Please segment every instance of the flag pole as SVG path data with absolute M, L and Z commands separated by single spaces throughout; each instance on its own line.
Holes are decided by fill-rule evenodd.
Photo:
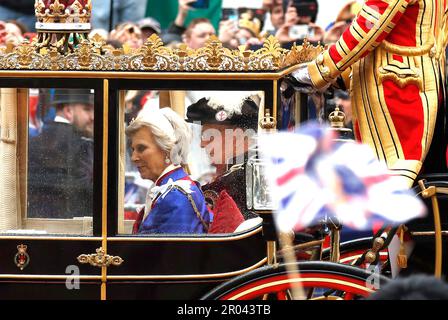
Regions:
M 302 285 L 300 281 L 300 276 L 299 269 L 296 258 L 292 239 L 289 233 L 282 232 L 279 231 L 279 238 L 283 253 L 284 261 L 286 262 L 285 266 L 289 278 L 296 281 L 291 282 L 291 294 L 293 300 L 306 300 L 306 296 Z

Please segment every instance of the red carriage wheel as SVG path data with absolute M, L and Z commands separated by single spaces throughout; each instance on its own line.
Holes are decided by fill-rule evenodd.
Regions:
M 346 265 L 320 261 L 318 262 L 298 262 L 300 277 L 290 277 L 284 264 L 276 266 L 269 266 L 258 269 L 233 279 L 221 285 L 203 297 L 202 299 L 229 300 L 252 300 L 261 299 L 266 296 L 277 299 L 288 299 L 290 296 L 289 291 L 294 284 L 300 284 L 307 291 L 313 293 L 310 299 L 340 298 L 345 299 L 349 299 L 365 298 L 375 291 L 375 288 L 379 288 L 389 280 L 385 277 L 380 275 L 372 274 L 362 269 Z M 338 297 L 327 297 L 323 294 L 327 292 L 338 292 Z

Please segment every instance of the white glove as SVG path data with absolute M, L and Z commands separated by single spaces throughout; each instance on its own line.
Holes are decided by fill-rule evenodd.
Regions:
M 307 94 L 314 94 L 317 90 L 313 85 L 311 78 L 309 74 L 307 65 L 301 65 L 298 70 L 297 70 L 293 72 L 289 75 L 285 77 L 286 82 L 292 86 L 296 91 Z
M 307 65 L 301 65 L 299 69 L 295 71 L 291 74 L 298 82 L 306 85 L 313 86 L 313 84 L 310 77 Z

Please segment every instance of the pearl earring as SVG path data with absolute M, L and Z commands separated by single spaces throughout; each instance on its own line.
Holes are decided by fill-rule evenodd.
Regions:
M 168 156 L 165 158 L 165 163 L 168 164 L 172 163 L 171 162 L 171 161 Z

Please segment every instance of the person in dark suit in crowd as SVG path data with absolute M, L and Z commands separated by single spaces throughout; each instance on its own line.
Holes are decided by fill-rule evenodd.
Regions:
M 56 89 L 52 103 L 56 109 L 56 116 L 53 121 L 45 123 L 41 134 L 36 137 L 30 139 L 29 148 L 28 212 L 28 218 L 66 218 L 92 216 L 93 170 L 93 138 L 94 110 L 93 93 L 87 89 Z
M 221 210 L 228 213 L 233 210 L 234 227 L 245 220 L 256 217 L 254 213 L 247 209 L 246 194 L 246 179 L 245 166 L 250 155 L 250 149 L 253 143 L 253 139 L 257 132 L 259 107 L 259 95 L 254 95 L 250 93 L 237 101 L 231 101 L 235 94 L 230 97 L 226 93 L 224 97 L 218 98 L 214 97 L 201 99 L 189 106 L 187 110 L 187 121 L 202 124 L 202 130 L 201 147 L 205 149 L 210 158 L 212 165 L 216 167 L 215 179 L 210 183 L 202 187 L 206 199 L 218 219 Z M 234 230 L 225 230 L 230 233 Z

